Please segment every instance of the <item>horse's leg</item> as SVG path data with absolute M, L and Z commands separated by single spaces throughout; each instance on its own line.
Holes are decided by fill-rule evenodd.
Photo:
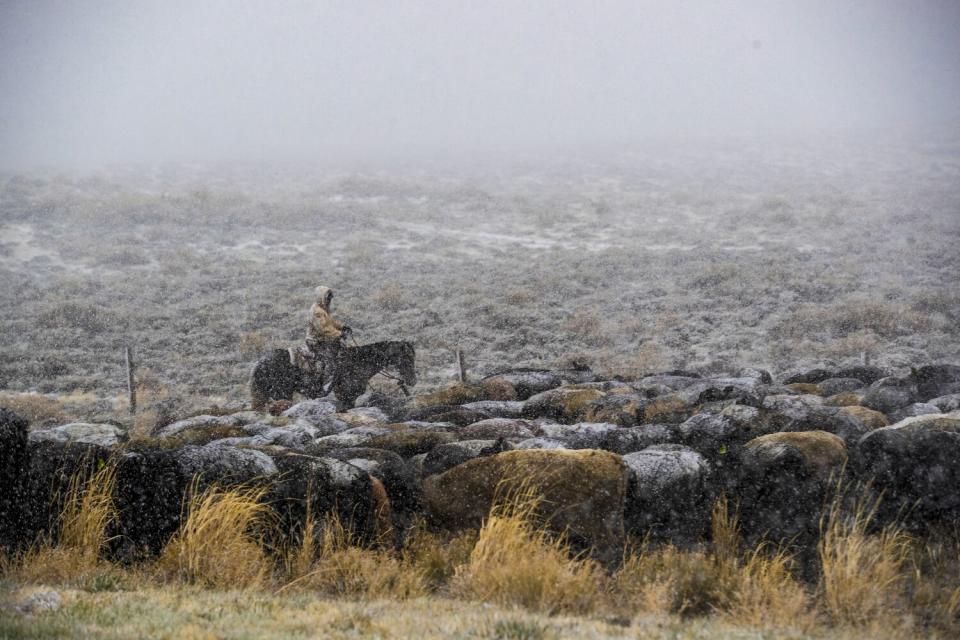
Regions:
M 258 385 L 251 384 L 251 409 L 254 411 L 263 411 L 266 407 L 269 397 Z
M 353 403 L 356 398 L 348 398 L 344 390 L 335 388 L 334 393 L 336 400 L 337 412 L 343 412 L 353 408 Z
M 345 411 L 353 408 L 356 399 L 362 394 L 362 390 L 358 390 L 355 386 L 339 379 L 334 381 L 333 389 L 337 402 L 337 407 L 338 411 Z
M 298 387 L 301 394 L 308 398 L 313 399 L 323 396 L 323 381 L 321 375 L 316 373 L 302 373 Z

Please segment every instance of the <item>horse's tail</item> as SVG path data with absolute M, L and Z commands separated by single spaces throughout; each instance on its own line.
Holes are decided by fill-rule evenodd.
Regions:
M 265 410 L 269 398 L 269 394 L 266 388 L 264 370 L 269 359 L 265 358 L 260 360 L 256 363 L 251 371 L 249 383 L 249 389 L 251 401 L 251 409 L 255 411 L 261 411 Z
M 259 360 L 254 366 L 250 377 L 249 388 L 251 399 L 251 409 L 257 411 L 265 410 L 267 404 L 279 389 L 272 388 L 277 386 L 282 368 L 288 363 L 291 356 L 287 349 L 274 349 L 271 353 Z

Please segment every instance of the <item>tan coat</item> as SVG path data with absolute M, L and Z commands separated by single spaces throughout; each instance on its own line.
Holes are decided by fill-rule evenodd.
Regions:
M 325 343 L 338 343 L 341 338 L 344 325 L 333 318 L 327 306 L 327 295 L 330 290 L 326 287 L 316 287 L 316 299 L 310 309 L 310 318 L 307 331 L 306 342 L 313 349 Z

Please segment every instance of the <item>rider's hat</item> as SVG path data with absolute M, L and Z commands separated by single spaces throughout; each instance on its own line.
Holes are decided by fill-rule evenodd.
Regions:
M 314 291 L 315 301 L 325 307 L 329 305 L 333 297 L 333 291 L 329 287 L 323 286 L 317 286 Z

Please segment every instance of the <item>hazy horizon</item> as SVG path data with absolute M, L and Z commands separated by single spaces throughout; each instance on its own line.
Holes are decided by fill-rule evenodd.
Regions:
M 629 3 L 485 3 L 481 6 L 450 2 L 377 3 L 233 2 L 4 2 L 0 8 L 0 169 L 17 170 L 40 166 L 79 168 L 142 162 L 309 162 L 326 164 L 428 156 L 448 157 L 636 144 L 645 140 L 672 141 L 735 136 L 804 138 L 825 132 L 902 133 L 960 126 L 960 2 L 816 2 Z

